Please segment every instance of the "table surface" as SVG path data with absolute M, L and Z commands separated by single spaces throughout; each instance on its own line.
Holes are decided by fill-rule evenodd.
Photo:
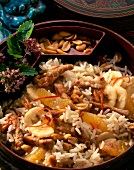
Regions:
M 42 16 L 41 20 L 45 21 L 56 20 L 78 20 L 92 23 L 103 26 L 112 30 L 120 34 L 126 38 L 133 44 L 134 44 L 134 15 L 132 16 L 117 18 L 98 18 L 90 17 L 78 14 L 79 13 L 75 13 L 70 10 L 69 10 L 57 5 L 53 0 L 44 0 L 45 3 L 47 7 L 45 13 L 43 18 Z
M 46 10 L 44 14 L 42 16 L 37 22 L 37 23 L 43 21 L 60 20 L 77 20 L 84 21 L 92 23 L 106 27 L 120 34 L 126 38 L 133 44 L 134 44 L 134 24 L 134 16 L 125 17 L 121 18 L 112 19 L 96 18 L 83 16 L 79 14 L 74 13 L 66 9 L 61 7 L 54 3 L 55 2 L 51 0 L 44 0 L 46 6 Z M 130 159 L 130 160 L 125 163 L 120 167 L 119 166 L 119 170 L 134 170 L 134 155 L 132 155 Z M 15 170 L 15 168 L 11 167 L 11 170 Z M 0 157 L 0 162 L 2 161 Z M 7 167 L 6 169 L 3 170 L 7 170 Z

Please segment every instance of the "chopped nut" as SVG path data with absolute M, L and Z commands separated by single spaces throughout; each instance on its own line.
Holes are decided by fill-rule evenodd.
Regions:
M 64 139 L 64 136 L 60 134 L 56 133 L 55 133 L 50 136 L 54 139 L 52 140 L 60 140 Z
M 63 141 L 63 146 L 64 150 L 69 151 L 72 147 L 72 145 L 68 143 L 64 142 Z
M 56 163 L 57 163 L 55 156 L 51 155 L 50 155 L 48 159 L 49 162 L 51 167 L 56 167 Z
M 69 137 L 68 140 L 69 143 L 74 144 L 78 143 L 78 139 L 75 137 Z
M 30 101 L 27 97 L 23 97 L 21 101 L 21 102 L 25 108 L 29 110 L 30 109 L 32 108 L 32 104 L 31 106 Z
M 87 103 L 77 103 L 79 104 L 75 104 L 75 108 L 78 110 L 83 110 L 88 111 L 89 109 L 89 104 Z
M 83 95 L 79 96 L 77 94 L 73 93 L 71 96 L 71 99 L 75 102 L 77 103 L 82 102 L 83 98 Z
M 26 152 L 30 152 L 32 148 L 32 146 L 25 144 L 24 144 L 20 147 Z
M 70 137 L 71 137 L 71 134 L 67 134 L 65 135 L 64 136 L 65 141 L 66 140 Z

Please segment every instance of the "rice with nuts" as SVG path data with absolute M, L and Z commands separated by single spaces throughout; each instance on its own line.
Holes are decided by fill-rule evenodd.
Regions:
M 26 159 L 32 162 L 52 167 L 66 168 L 77 168 L 94 166 L 121 154 L 134 144 L 134 137 L 133 92 L 134 79 L 131 75 L 131 72 L 126 70 L 126 68 L 117 68 L 113 63 L 110 70 L 105 70 L 105 72 L 101 66 L 94 66 L 86 62 L 77 62 L 74 66 L 68 64 L 64 65 L 61 61 L 56 58 L 40 63 L 40 70 L 39 75 L 35 77 L 32 83 L 28 85 L 24 91 L 22 96 L 11 104 L 8 108 L 1 106 L 0 113 L 1 135 L 4 142 L 5 136 L 8 144 L 12 150 Z

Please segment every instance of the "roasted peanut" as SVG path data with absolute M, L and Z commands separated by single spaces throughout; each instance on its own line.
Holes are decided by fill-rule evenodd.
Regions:
M 58 54 L 68 54 L 60 49 L 57 49 Z
M 63 45 L 65 41 L 64 40 L 60 40 L 59 45 L 59 47 L 60 49 Z
M 65 37 L 70 36 L 72 34 L 66 31 L 60 31 L 59 34 L 60 36 Z
M 86 47 L 86 44 L 80 44 L 82 45 L 77 45 L 76 48 L 76 50 L 80 51 L 84 51 Z
M 77 45 L 81 45 L 82 43 L 82 41 L 80 40 L 73 40 L 72 42 Z
M 70 53 L 68 54 L 73 54 L 73 51 L 75 51 L 75 53 L 79 53 L 83 52 L 83 54 L 90 54 L 92 51 L 94 47 L 99 41 L 100 40 L 90 39 L 90 38 L 83 35 L 78 35 L 80 34 L 73 33 L 66 31 L 60 31 L 56 33 L 49 39 L 45 37 L 39 39 L 39 44 L 41 48 L 41 53 L 44 54 L 65 54 Z M 117 61 L 118 63 L 118 60 Z
M 64 38 L 62 36 L 56 33 L 55 35 L 54 33 L 54 37 L 53 35 L 52 40 L 62 40 Z
M 73 34 L 69 36 L 64 38 L 66 40 L 72 40 L 75 35 Z
M 84 50 L 84 54 L 88 54 L 92 52 L 92 49 L 88 48 Z
M 63 44 L 62 49 L 64 52 L 65 52 L 69 50 L 71 46 L 71 45 L 69 41 L 67 41 Z

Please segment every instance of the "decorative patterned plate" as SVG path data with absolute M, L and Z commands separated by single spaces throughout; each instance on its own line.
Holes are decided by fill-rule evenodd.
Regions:
M 77 13 L 82 14 L 88 16 L 104 18 L 115 18 L 120 17 L 129 16 L 134 14 L 134 0 L 55 0 L 57 3 L 68 9 Z

